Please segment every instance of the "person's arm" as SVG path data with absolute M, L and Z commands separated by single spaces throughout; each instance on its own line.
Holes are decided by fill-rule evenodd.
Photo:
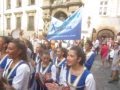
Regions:
M 60 86 L 56 83 L 47 83 L 45 84 L 48 89 L 49 90 L 70 90 L 70 88 L 69 87 L 61 86 Z
M 86 79 L 85 82 L 85 90 L 96 90 L 96 84 L 94 78 L 92 74 L 89 74 Z
M 12 85 L 15 89 L 16 90 L 27 90 L 28 88 L 29 79 L 30 75 L 30 69 L 28 65 L 27 64 L 23 64 L 19 66 L 16 71 L 16 76 L 13 78 Z

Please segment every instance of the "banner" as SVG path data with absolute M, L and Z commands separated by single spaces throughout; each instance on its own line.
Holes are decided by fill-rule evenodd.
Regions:
M 52 18 L 50 26 L 48 31 L 47 38 L 49 40 L 76 40 L 80 39 L 81 35 L 81 30 L 82 16 L 81 9 L 78 10 L 71 15 L 63 22 L 55 18 Z

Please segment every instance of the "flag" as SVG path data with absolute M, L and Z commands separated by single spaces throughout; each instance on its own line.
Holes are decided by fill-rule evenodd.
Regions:
M 63 22 L 60 20 L 54 17 L 52 17 L 51 22 L 49 29 L 48 35 L 49 34 L 54 34 L 55 32 L 55 28 L 61 26 Z
M 48 32 L 47 37 L 48 40 L 75 40 L 80 39 L 81 35 L 81 30 L 82 16 L 81 9 L 79 9 L 76 11 L 71 15 L 63 22 L 55 18 L 52 18 Z

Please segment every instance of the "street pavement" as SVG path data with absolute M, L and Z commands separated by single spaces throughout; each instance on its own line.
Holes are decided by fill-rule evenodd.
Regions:
M 120 90 L 120 78 L 118 82 L 110 83 L 109 85 L 108 80 L 109 82 L 111 74 L 111 70 L 107 62 L 106 63 L 104 67 L 103 67 L 101 63 L 100 56 L 98 55 L 95 60 L 93 65 L 92 68 L 91 72 L 93 73 L 96 83 L 96 90 Z

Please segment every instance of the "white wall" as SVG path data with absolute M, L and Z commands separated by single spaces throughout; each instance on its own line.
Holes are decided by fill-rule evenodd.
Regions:
M 116 31 L 114 32 L 119 32 L 120 30 L 120 17 L 117 16 L 120 16 L 120 0 L 109 0 L 108 7 L 108 12 L 107 10 L 108 14 L 105 16 L 100 16 L 99 13 L 99 1 L 101 0 L 85 0 L 84 12 L 83 19 L 82 28 L 83 32 L 87 32 L 86 33 L 82 33 L 82 36 L 87 36 L 87 37 L 91 36 L 93 28 L 97 29 L 98 31 L 100 26 L 105 28 L 106 30 L 108 26 L 109 30 L 111 26 L 112 27 L 114 27 L 110 29 L 112 29 Z M 91 25 L 88 29 L 87 26 L 87 22 L 89 15 L 91 18 Z
M 117 16 L 120 16 L 120 0 L 117 0 Z
M 41 4 L 42 6 L 42 0 L 36 0 L 36 4 L 34 5 L 30 5 L 32 6 L 28 5 L 28 0 L 22 0 L 22 7 L 18 8 L 16 8 L 16 0 L 11 0 L 12 4 L 11 2 L 11 9 L 6 10 L 6 0 L 5 0 L 0 0 L 0 11 L 1 19 L 0 23 L 1 21 L 0 26 L 0 30 L 3 30 L 3 28 L 6 29 L 6 16 L 4 15 L 3 17 L 3 14 L 6 14 L 11 13 L 11 30 L 15 29 L 16 27 L 16 18 L 15 13 L 20 12 L 24 12 L 22 13 L 21 22 L 21 29 L 26 30 L 27 30 L 27 20 L 28 22 L 27 18 L 28 14 L 27 13 L 28 11 L 35 10 L 36 11 L 35 14 L 35 30 L 43 29 L 43 25 L 42 14 Z M 4 1 L 4 12 L 3 9 L 3 1 Z M 4 24 L 3 23 L 4 20 Z M 8 30 L 7 32 L 9 32 Z M 4 19 L 3 18 L 4 16 Z

